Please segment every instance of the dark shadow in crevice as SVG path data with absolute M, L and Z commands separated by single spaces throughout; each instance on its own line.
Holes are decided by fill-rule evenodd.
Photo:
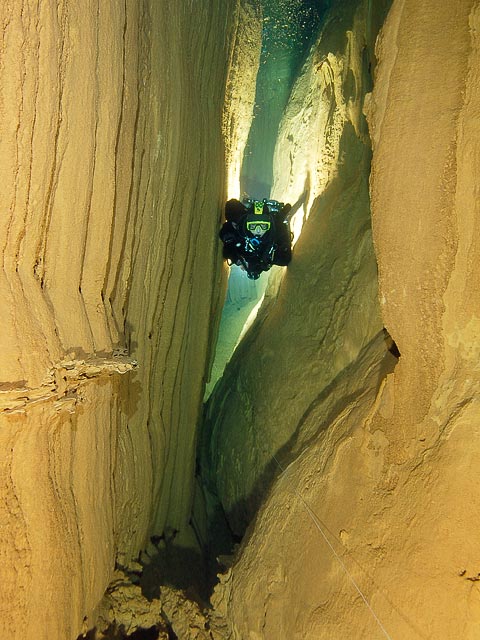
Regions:
M 397 360 L 399 359 L 401 355 L 397 345 L 391 336 L 386 328 L 383 329 L 385 342 L 386 343 L 387 349 Z
M 77 640 L 158 640 L 161 631 L 165 633 L 165 628 L 161 628 L 154 626 L 144 629 L 140 628 L 130 634 L 128 634 L 123 625 L 111 624 L 105 631 L 100 632 L 95 628 L 91 629 L 84 635 L 78 636 Z M 177 636 L 170 627 L 167 631 L 169 636 L 169 640 L 177 640 Z
M 204 555 L 192 548 L 178 546 L 171 542 L 166 545 L 163 540 L 157 547 L 157 553 L 151 557 L 147 564 L 143 562 L 143 570 L 139 579 L 139 584 L 142 590 L 142 594 L 149 600 L 161 597 L 162 586 L 170 587 L 182 591 L 188 599 L 196 602 L 202 609 L 207 605 L 210 593 L 210 587 L 211 579 L 208 573 Z
M 195 523 L 191 520 L 190 525 L 196 533 L 199 544 L 199 549 L 181 546 L 175 542 L 176 532 L 172 532 L 167 536 L 151 536 L 151 542 L 156 548 L 156 553 L 150 557 L 148 563 L 142 562 L 143 568 L 137 577 L 137 581 L 142 590 L 142 594 L 148 599 L 161 598 L 162 586 L 170 587 L 183 592 L 187 598 L 197 603 L 202 610 L 209 608 L 209 602 L 215 586 L 218 582 L 218 574 L 224 572 L 225 564 L 221 559 L 231 555 L 235 546 L 240 540 L 231 530 L 219 501 L 210 496 L 209 525 L 206 540 L 202 540 L 196 530 Z
M 280 448 L 266 465 L 249 496 L 237 502 L 227 513 L 227 518 L 237 535 L 241 538 L 254 528 L 258 512 L 271 488 L 283 470 L 315 442 L 322 432 L 326 431 L 329 427 L 347 406 L 355 403 L 356 399 L 364 395 L 365 391 L 363 387 L 350 394 L 341 396 L 310 435 L 304 436 L 305 424 L 314 422 L 314 416 L 316 411 L 321 408 L 342 380 L 354 374 L 359 362 L 368 351 L 371 345 L 377 338 L 376 336 L 361 352 L 356 360 L 351 363 L 336 376 L 328 386 L 321 391 L 306 409 L 290 439 Z M 376 385 L 379 389 L 382 380 L 395 369 L 398 360 L 387 346 L 385 354 L 379 365 L 379 373 Z

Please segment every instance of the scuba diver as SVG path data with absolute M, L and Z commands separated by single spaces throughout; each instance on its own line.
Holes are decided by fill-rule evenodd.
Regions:
M 257 280 L 263 271 L 268 271 L 272 265 L 286 266 L 290 263 L 292 254 L 291 243 L 293 235 L 290 230 L 288 215 L 291 209 L 291 204 L 284 204 L 274 200 L 256 200 L 248 198 L 241 201 L 234 199 L 230 200 L 226 203 L 225 210 L 226 221 L 219 232 L 219 236 L 223 243 L 223 256 L 230 265 L 234 264 L 240 266 L 246 273 L 249 279 Z

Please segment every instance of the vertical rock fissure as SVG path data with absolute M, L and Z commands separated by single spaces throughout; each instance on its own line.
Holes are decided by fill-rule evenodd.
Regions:
M 371 401 L 385 376 L 393 371 L 399 355 L 393 340 L 384 332 L 378 300 L 376 259 L 371 234 L 369 187 L 371 144 L 363 108 L 365 95 L 372 90 L 375 64 L 374 41 L 391 3 L 354 0 L 330 7 L 319 37 L 293 85 L 280 127 L 275 131 L 274 180 L 254 181 L 253 161 L 246 161 L 243 168 L 244 186 L 250 179 L 249 195 L 274 197 L 292 203 L 304 227 L 295 248 L 294 259 L 281 280 L 278 273 L 267 290 L 267 299 L 254 325 L 240 343 L 208 401 L 199 452 L 202 482 L 211 501 L 218 500 L 225 512 L 229 528 L 238 538 L 249 532 L 243 551 L 254 533 L 279 475 L 275 456 L 286 466 L 320 442 L 332 438 L 338 448 L 348 437 L 348 430 L 330 437 L 354 412 L 352 408 Z M 372 371 L 362 384 L 356 376 L 363 365 Z M 213 601 L 220 602 L 229 587 L 220 586 Z M 330 465 L 334 455 L 332 450 L 324 466 Z M 257 189 L 268 189 L 269 193 L 251 192 Z
M 0 637 L 15 640 L 69 640 L 77 635 L 166 639 L 287 638 L 372 638 L 379 630 L 307 515 L 310 508 L 393 638 L 472 638 L 478 636 L 478 540 L 472 533 L 472 514 L 478 512 L 480 357 L 479 220 L 480 0 L 331 0 L 178 0 L 64 0 L 57 2 L 0 2 L 0 177 L 3 209 L 0 218 L 0 478 L 0 555 L 2 561 Z M 197 429 L 226 280 L 217 234 L 224 202 L 245 192 L 293 204 L 294 256 L 288 269 L 272 271 L 259 317 L 245 334 L 208 401 L 198 451 L 200 475 L 194 476 Z M 261 53 L 261 26 L 289 39 L 290 29 L 272 17 L 302 6 L 325 11 L 318 37 L 295 64 L 280 50 L 278 65 Z M 204 610 L 217 569 L 223 569 L 210 601 L 208 621 Z M 256 75 L 260 102 L 253 115 Z
M 391 370 L 398 356 L 394 342 L 386 335 L 384 344 L 377 300 L 375 259 L 371 235 L 368 183 L 371 156 L 369 135 L 362 109 L 365 94 L 372 90 L 374 60 L 373 43 L 390 2 L 378 3 L 374 13 L 369 2 L 350 2 L 335 16 L 337 31 L 329 31 L 330 13 L 321 35 L 302 68 L 298 57 L 294 59 L 298 75 L 286 83 L 291 100 L 280 126 L 273 119 L 258 138 L 253 123 L 242 172 L 244 190 L 257 197 L 277 197 L 293 203 L 305 224 L 308 241 L 300 239 L 296 255 L 282 285 L 277 278 L 273 280 L 261 318 L 239 346 L 206 406 L 204 427 L 199 448 L 200 478 L 207 501 L 214 512 L 227 515 L 223 529 L 231 541 L 238 542 L 252 521 L 279 472 L 271 457 L 272 451 L 287 461 L 309 446 L 335 417 L 336 405 L 332 399 L 362 353 L 380 335 L 376 343 L 382 358 L 389 347 L 393 356 L 385 370 Z M 292 402 L 282 402 L 270 391 L 272 371 L 279 364 L 285 378 L 274 378 L 279 389 L 292 378 L 290 363 L 298 361 L 298 356 L 290 351 L 290 359 L 282 356 L 288 342 L 299 343 L 294 333 L 305 334 L 301 316 L 303 308 L 309 317 L 317 305 L 317 317 L 310 317 L 310 361 L 301 364 L 317 382 L 317 391 L 313 395 L 308 383 L 303 390 L 297 384 L 296 398 L 286 391 Z M 255 151 L 265 146 L 266 135 L 274 138 L 276 143 L 274 180 L 255 181 Z M 299 278 L 312 283 L 296 296 L 291 287 L 300 287 Z M 330 301 L 326 306 L 313 301 L 319 291 Z M 365 326 L 361 330 L 354 320 L 344 321 L 356 312 Z M 289 437 L 279 435 L 287 421 L 291 421 Z M 329 363 L 323 372 L 315 363 L 318 357 Z M 338 287 L 326 287 L 324 280 L 338 279 Z M 345 247 L 332 238 L 340 233 L 345 236 Z M 296 318 L 291 326 L 292 336 L 283 330 L 290 324 L 292 311 Z M 257 81 L 257 93 L 266 92 L 260 77 Z M 219 545 L 216 555 L 228 554 L 228 549 Z M 312 430 L 318 415 L 322 415 L 321 425 Z M 271 78 L 268 72 L 262 78 L 268 88 Z M 314 248 L 315 236 L 319 239 L 320 254 Z M 273 412 L 265 406 L 265 394 L 272 405 Z M 271 340 L 271 331 L 281 335 L 281 339 Z M 290 405 L 298 404 L 299 412 L 292 413 Z M 274 108 L 285 109 L 286 98 Z M 345 397 L 362 398 L 363 391 Z M 344 261 L 341 271 L 335 272 L 336 264 Z M 284 57 L 281 63 L 291 69 L 291 64 Z M 323 168 L 313 179 L 316 165 Z M 308 123 L 294 129 L 299 121 Z M 265 357 L 265 349 L 273 354 Z M 243 487 L 236 493 L 236 484 Z M 303 372 L 298 379 L 306 380 Z M 315 111 L 315 100 L 320 108 Z M 309 183 L 307 194 L 303 189 Z
M 256 81 L 256 101 L 253 121 L 243 159 L 240 189 L 258 197 L 269 197 L 272 180 L 259 180 L 259 175 L 268 175 L 273 165 L 273 151 L 277 137 L 279 122 L 297 73 L 305 60 L 308 48 L 317 35 L 321 18 L 329 3 L 324 1 L 316 3 L 303 0 L 290 0 L 279 4 L 268 1 L 262 3 L 262 48 L 259 71 Z M 216 526 L 211 526 L 207 539 L 203 539 L 209 558 L 208 565 L 216 572 L 219 568 L 214 558 L 228 555 L 240 538 L 231 528 L 223 513 L 222 504 L 204 485 L 205 498 L 214 516 Z M 229 307 L 239 307 L 237 316 L 245 318 L 263 291 L 264 285 L 249 298 L 229 304 L 232 294 L 232 280 L 237 273 L 232 271 L 218 340 L 229 343 L 232 350 L 240 332 L 241 323 L 229 314 Z M 274 90 L 273 100 L 266 97 Z M 202 474 L 200 469 L 199 482 L 202 485 Z M 251 191 L 262 188 L 262 193 Z M 240 193 L 230 194 L 240 198 Z M 264 146 L 271 150 L 266 153 Z M 221 358 L 229 357 L 222 353 Z M 248 308 L 241 309 L 246 303 Z M 264 274 L 265 286 L 267 279 Z M 281 88 L 279 94 L 277 86 Z

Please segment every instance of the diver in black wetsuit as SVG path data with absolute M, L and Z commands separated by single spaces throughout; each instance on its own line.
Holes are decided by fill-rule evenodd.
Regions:
M 246 272 L 248 277 L 252 279 L 258 279 L 263 271 L 268 271 L 272 265 L 286 266 L 290 263 L 292 254 L 291 244 L 292 236 L 289 225 L 288 216 L 292 206 L 288 204 L 284 205 L 274 200 L 260 200 L 247 199 L 242 202 L 233 199 L 226 202 L 225 213 L 226 221 L 220 231 L 219 236 L 224 244 L 223 251 L 223 256 L 229 263 L 241 266 Z

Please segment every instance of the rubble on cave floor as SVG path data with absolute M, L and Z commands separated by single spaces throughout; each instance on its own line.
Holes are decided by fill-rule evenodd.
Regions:
M 140 585 L 133 583 L 130 574 L 122 570 L 117 570 L 113 580 L 107 590 L 97 610 L 95 621 L 89 621 L 89 628 L 77 640 L 122 640 L 127 638 L 132 640 L 173 640 L 177 638 L 188 638 L 192 640 L 212 640 L 213 636 L 210 632 L 208 619 L 197 602 L 188 598 L 184 591 L 160 585 L 158 598 L 149 599 L 143 594 Z M 131 567 L 134 580 L 142 568 L 140 564 L 134 562 Z

